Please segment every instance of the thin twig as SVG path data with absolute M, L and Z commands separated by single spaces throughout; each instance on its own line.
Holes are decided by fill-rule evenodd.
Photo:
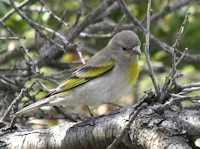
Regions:
M 32 27 L 46 39 L 52 43 L 53 43 L 60 48 L 64 50 L 65 48 L 66 47 L 58 43 L 51 39 L 48 39 L 43 33 L 40 29 L 42 29 L 49 32 L 53 34 L 55 33 L 55 35 L 59 37 L 64 43 L 65 44 L 69 43 L 68 42 L 65 38 L 65 37 L 60 34 L 49 28 L 43 26 L 37 23 L 32 20 L 27 16 L 19 9 L 18 8 L 13 1 L 14 0 L 9 0 L 11 4 L 16 11 L 23 19 L 27 21 L 28 24 Z
M 188 48 L 185 48 L 184 51 L 181 56 L 176 62 L 175 67 L 177 67 L 183 59 L 184 58 L 186 53 L 188 52 Z
M 112 33 L 102 34 L 96 34 L 92 33 L 92 34 L 85 32 L 81 32 L 80 35 L 80 37 L 85 38 L 85 37 L 88 38 L 88 37 L 91 38 L 108 38 L 112 37 L 113 34 Z
M 87 15 L 85 19 L 79 23 L 76 27 L 68 29 L 66 33 L 65 34 L 66 39 L 70 42 L 73 42 L 74 39 L 87 27 L 91 24 L 97 19 L 99 19 L 100 15 L 101 14 L 112 5 L 115 1 L 116 0 L 104 0 L 98 7 L 91 12 L 89 13 L 91 14 Z M 52 45 L 53 46 L 50 46 L 46 53 L 42 53 L 35 58 L 35 63 L 40 67 L 44 66 L 45 65 L 51 61 L 58 53 L 63 53 L 60 51 L 58 51 L 56 46 Z M 44 44 L 45 45 L 40 48 L 46 48 L 46 45 Z M 66 47 L 67 47 L 70 45 L 68 44 Z M 56 37 L 55 41 L 57 39 Z
M 128 122 L 124 129 L 122 131 L 120 135 L 106 148 L 109 149 L 113 149 L 117 148 L 116 146 L 120 143 L 123 138 L 130 128 L 131 125 L 136 118 L 139 113 L 145 108 L 148 106 L 148 101 L 149 103 L 150 99 L 155 98 L 155 94 L 154 93 L 150 91 L 151 92 L 146 92 L 146 94 L 138 100 L 138 101 L 135 105 L 134 104 L 132 108 L 132 112 L 131 114 Z
M 172 46 L 173 50 L 172 63 L 173 61 L 172 66 L 172 76 L 174 76 L 175 75 L 177 70 L 176 69 L 177 64 L 176 63 L 176 56 L 177 58 L 176 54 L 176 50 L 174 49 L 177 49 L 179 45 L 181 38 L 182 35 L 185 28 L 187 21 L 188 23 L 188 18 L 190 14 L 190 13 L 188 10 L 187 12 L 180 28 L 177 34 L 177 37 L 173 45 Z
M 176 94 L 171 94 L 171 96 L 175 99 L 172 99 L 178 101 L 189 100 L 200 100 L 200 96 L 187 96 Z
M 82 54 L 83 45 L 82 47 L 82 44 L 84 43 L 78 43 L 76 50 L 83 65 L 84 64 L 86 63 L 84 58 Z
M 12 36 L 17 37 L 17 36 L 11 28 L 3 22 L 0 22 L 0 23 Z M 24 39 L 25 39 L 25 38 L 24 37 Z
M 150 28 L 150 15 L 151 11 L 150 13 L 151 9 L 151 0 L 148 0 L 147 11 L 147 23 L 146 36 L 145 51 L 146 60 L 148 65 L 150 76 L 155 88 L 155 90 L 157 94 L 158 98 L 159 98 L 161 93 L 160 91 L 160 87 L 158 83 L 157 78 L 156 78 L 153 70 L 151 64 L 150 55 L 149 48 L 149 44 Z
M 21 37 L 15 36 L 17 37 L 0 37 L 0 40 L 16 40 L 25 39 L 25 37 Z
M 196 91 L 200 91 L 200 87 L 190 87 L 192 88 L 187 88 L 182 90 L 180 94 L 186 93 L 184 94 L 186 94 Z
M 193 83 L 189 84 L 181 85 L 182 90 L 183 89 L 195 87 L 200 87 L 200 82 L 196 82 L 198 83 Z
M 172 46 L 173 53 L 172 56 L 172 68 L 169 73 L 162 88 L 162 89 L 164 92 L 170 88 L 171 88 L 173 84 L 176 84 L 175 80 L 177 77 L 177 69 L 176 69 L 178 65 L 181 61 L 185 55 L 185 54 L 187 50 L 187 48 L 185 48 L 184 52 L 182 54 L 180 59 L 178 60 L 176 60 L 177 56 L 177 48 L 179 45 L 181 39 L 181 35 L 182 35 L 186 25 L 188 21 L 188 18 L 190 14 L 188 10 L 188 12 L 186 14 L 181 26 L 178 32 L 177 33 L 177 37 L 173 45 Z
M 24 59 L 28 67 L 31 71 L 32 72 L 37 73 L 38 72 L 37 68 L 33 62 L 32 58 L 31 57 L 28 52 L 28 50 L 25 46 L 21 40 L 19 40 L 19 47 L 23 54 Z
M 14 15 L 15 9 L 13 9 L 11 10 L 4 15 L 0 20 L 0 22 L 5 22 L 13 13 Z M 27 3 L 28 5 L 29 0 L 26 0 L 24 1 L 17 6 L 19 9 L 20 9 L 26 5 Z
M 3 116 L 2 117 L 0 121 L 4 121 L 5 119 L 10 113 L 13 107 L 18 105 L 22 98 L 26 96 L 27 92 L 29 92 L 32 88 L 35 83 L 34 82 L 31 86 L 23 89 L 21 89 L 21 91 L 18 96 L 14 99 L 7 109 Z
M 146 107 L 147 107 L 147 103 L 143 102 L 145 103 L 140 103 L 142 104 L 135 107 L 136 108 L 135 112 L 133 109 L 134 112 L 131 116 L 128 123 L 122 131 L 120 135 L 121 136 L 119 136 L 105 149 L 116 149 L 117 146 L 121 141 L 130 128 L 131 125 L 139 113 Z
M 160 95 L 160 88 L 156 77 L 155 76 L 151 65 L 149 53 L 149 45 L 150 31 L 149 33 L 150 25 L 150 13 L 151 1 L 148 1 L 147 14 L 147 25 L 148 23 L 147 28 L 147 30 L 144 28 L 142 24 L 138 21 L 136 17 L 131 14 L 126 5 L 124 1 L 122 0 L 118 0 L 120 6 L 123 11 L 126 15 L 127 17 L 131 19 L 132 23 L 139 27 L 138 29 L 143 33 L 144 33 L 145 37 L 146 37 L 145 52 L 147 62 L 149 70 L 150 76 L 154 85 L 158 98 Z
M 146 33 L 146 31 L 144 27 L 136 17 L 131 14 L 126 6 L 126 5 L 122 0 L 118 0 L 119 3 L 122 10 L 132 22 L 135 26 L 133 29 L 135 30 L 137 29 L 145 35 Z M 167 44 L 163 42 L 162 42 L 156 37 L 152 34 L 150 34 L 150 39 L 157 45 L 163 49 L 163 50 L 172 55 L 173 52 L 173 48 Z M 188 62 L 199 63 L 200 61 L 200 55 L 195 55 L 185 54 L 184 59 L 185 60 L 190 61 Z M 177 56 L 181 57 L 180 56 L 183 54 L 181 53 L 183 52 L 177 51 Z M 193 1 L 192 1 L 190 2 L 195 2 Z M 182 6 L 181 4 L 180 7 Z
M 67 22 L 66 22 L 62 19 L 57 16 L 47 5 L 45 1 L 46 0 L 40 0 L 41 4 L 45 7 L 48 13 L 54 17 L 57 21 L 62 23 L 65 27 L 68 27 L 69 26 Z
M 153 22 L 162 18 L 163 18 L 170 13 L 175 12 L 177 10 L 179 10 L 183 7 L 190 4 L 195 2 L 195 0 L 185 0 L 183 1 L 178 1 L 172 5 L 169 5 L 169 3 L 162 9 L 158 12 L 152 15 L 151 18 L 151 22 Z
M 138 28 L 141 32 L 145 34 L 146 33 L 146 29 L 145 28 L 140 22 L 141 21 L 138 21 L 136 17 L 131 14 L 127 7 L 127 6 L 123 0 L 118 0 L 118 2 L 122 10 L 129 19 L 130 17 L 130 19 L 134 25 L 138 26 L 140 28 Z

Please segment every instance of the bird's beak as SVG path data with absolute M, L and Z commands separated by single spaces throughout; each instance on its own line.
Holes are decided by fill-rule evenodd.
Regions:
M 141 55 L 141 53 L 140 46 L 137 46 L 132 49 L 132 53 L 137 55 Z

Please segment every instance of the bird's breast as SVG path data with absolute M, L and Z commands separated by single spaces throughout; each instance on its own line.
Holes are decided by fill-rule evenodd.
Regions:
M 89 105 L 96 105 L 104 103 L 111 102 L 114 100 L 118 99 L 129 92 L 132 88 L 133 84 L 137 78 L 138 74 L 138 70 L 139 70 L 137 62 L 130 62 L 132 63 L 127 63 L 124 65 L 116 65 L 112 71 L 100 77 L 98 77 L 74 89 L 73 90 L 72 92 L 68 94 L 67 98 L 65 100 L 68 105 L 84 104 Z
M 129 80 L 130 84 L 133 84 L 137 78 L 139 73 L 139 68 L 138 61 L 134 61 L 136 62 L 132 62 L 129 67 L 128 69 L 129 73 L 128 82 Z

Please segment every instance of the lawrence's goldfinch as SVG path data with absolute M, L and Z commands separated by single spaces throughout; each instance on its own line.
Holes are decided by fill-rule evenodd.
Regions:
M 119 98 L 130 91 L 134 83 L 138 76 L 139 71 L 138 64 L 138 57 L 141 53 L 140 48 L 141 43 L 137 35 L 133 31 L 125 30 L 115 34 L 113 37 L 103 49 L 97 53 L 86 62 L 86 64 L 80 67 L 75 71 L 71 75 L 71 76 L 64 81 L 47 96 L 41 100 L 26 107 L 14 114 L 16 115 L 20 115 L 33 110 L 34 109 L 46 105 L 57 105 L 55 106 L 64 105 L 70 105 L 74 106 L 79 105 L 97 105 L 109 102 Z

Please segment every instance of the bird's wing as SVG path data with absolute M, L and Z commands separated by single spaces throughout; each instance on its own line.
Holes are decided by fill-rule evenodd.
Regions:
M 69 91 L 69 90 L 81 85 L 96 78 L 106 74 L 111 71 L 114 67 L 115 65 L 115 61 L 111 59 L 110 60 L 104 61 L 104 62 L 97 65 L 98 66 L 86 65 L 80 68 L 73 72 L 71 76 L 58 86 L 53 92 L 49 94 L 49 96 L 56 95 L 57 95 L 64 92 Z
M 98 77 L 100 77 L 107 74 L 113 69 L 115 65 L 115 61 L 113 60 L 109 60 L 105 61 L 96 66 L 86 65 L 78 69 L 74 72 L 73 72 L 71 76 L 62 83 L 52 92 L 43 98 L 43 100 L 38 101 L 22 109 L 14 114 L 14 116 L 17 116 L 25 113 L 31 111 L 36 108 L 47 104 L 52 100 L 54 99 L 54 95 L 58 96 L 62 96 L 66 94 L 69 90 L 81 85 Z

